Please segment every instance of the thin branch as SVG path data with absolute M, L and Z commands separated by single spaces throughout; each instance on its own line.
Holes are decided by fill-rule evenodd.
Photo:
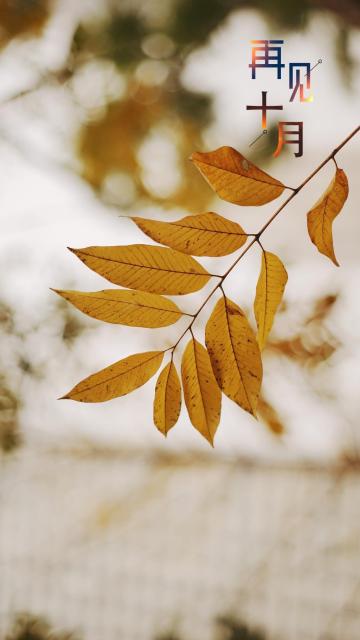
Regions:
M 188 326 L 183 332 L 175 344 L 165 351 L 171 350 L 173 354 L 177 346 L 189 330 L 192 334 L 192 328 L 199 314 L 216 291 L 220 288 L 225 296 L 222 285 L 224 281 L 243 257 L 255 243 L 258 243 L 263 250 L 260 240 L 262 235 L 287 205 L 311 180 L 326 164 L 332 160 L 337 165 L 335 158 L 337 154 L 360 130 L 360 126 L 358 126 L 336 147 L 314 171 L 296 188 L 292 190 L 292 193 L 272 215 L 256 234 L 247 234 L 254 236 L 251 241 L 228 269 L 222 276 L 214 276 L 219 277 L 219 281 L 206 298 L 194 315 L 192 320 Z

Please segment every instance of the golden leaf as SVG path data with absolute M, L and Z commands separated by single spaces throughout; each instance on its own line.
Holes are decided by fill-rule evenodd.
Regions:
M 96 319 L 111 323 L 131 326 L 153 328 L 168 326 L 176 322 L 182 316 L 182 312 L 174 302 L 157 294 L 138 291 L 115 289 L 104 290 L 95 292 L 66 291 L 52 289 L 57 293 L 71 303 L 82 312 Z
M 317 248 L 319 252 L 330 258 L 336 266 L 339 266 L 334 252 L 332 232 L 332 222 L 340 212 L 348 196 L 348 181 L 346 175 L 343 170 L 337 168 L 335 175 L 327 190 L 307 215 L 307 225 L 310 238 Z
M 256 290 L 256 295 L 254 305 L 254 311 L 258 329 L 257 338 L 260 349 L 264 348 L 267 337 L 271 329 L 276 311 L 282 299 L 286 283 L 288 278 L 286 270 L 280 259 L 274 254 L 263 250 L 262 257 L 262 263 L 261 270 Z
M 86 378 L 79 383 L 68 393 L 62 399 L 70 399 L 82 402 L 102 402 L 125 395 L 145 384 L 156 372 L 159 368 L 163 359 L 164 351 L 153 351 L 132 355 L 127 357 Z
M 196 152 L 192 154 L 191 159 L 210 185 L 221 198 L 232 203 L 242 205 L 262 205 L 271 201 L 280 196 L 286 187 L 279 181 L 273 178 L 254 165 L 232 147 L 224 146 L 210 152 L 204 153 Z
M 169 248 L 138 244 L 123 246 L 96 246 L 79 249 L 69 249 L 90 268 L 115 284 L 135 289 L 156 293 L 174 295 L 186 294 L 199 290 L 207 283 L 211 276 L 195 259 Z
M 209 355 L 204 347 L 193 338 L 189 342 L 184 352 L 182 360 L 182 380 L 183 384 L 185 401 L 190 419 L 193 425 L 208 441 L 213 447 L 213 441 L 216 430 L 220 420 L 221 408 L 221 392 L 216 382 L 210 360 Z
M 219 386 L 227 396 L 247 411 L 255 416 L 262 379 L 262 365 L 260 351 L 253 331 L 248 322 L 244 313 L 237 305 L 227 298 L 223 297 L 217 303 L 207 323 L 206 330 L 206 345 L 209 352 L 214 373 Z
M 153 410 L 154 422 L 159 431 L 166 436 L 168 432 L 177 422 L 181 408 L 181 387 L 179 378 L 173 361 L 169 362 L 160 374 L 157 381 L 155 391 L 154 406 Z
M 187 254 L 199 256 L 208 256 L 217 257 L 227 255 L 238 249 L 246 242 L 247 236 L 241 226 L 215 213 L 209 212 L 203 214 L 185 217 L 175 222 L 166 222 L 146 219 L 138 217 L 132 218 L 141 230 L 155 241 Z

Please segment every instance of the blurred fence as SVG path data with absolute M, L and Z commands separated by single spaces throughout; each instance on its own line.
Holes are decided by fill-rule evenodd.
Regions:
M 0 559 L 0 638 L 4 635 L 15 613 L 24 610 L 47 617 L 52 624 L 77 631 L 84 640 L 151 640 L 173 628 L 182 640 L 210 640 L 215 637 L 214 618 L 228 613 L 263 631 L 268 640 L 359 640 L 360 632 L 360 474 L 356 469 L 286 468 L 222 459 L 216 453 L 208 456 L 148 454 L 134 452 L 84 451 L 53 452 L 25 450 L 1 461 Z

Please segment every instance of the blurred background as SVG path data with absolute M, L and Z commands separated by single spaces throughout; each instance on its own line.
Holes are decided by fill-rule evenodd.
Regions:
M 295 187 L 358 125 L 360 106 L 360 6 L 358 0 L 257 0 L 0 0 L 0 164 L 1 170 L 0 313 L 0 638 L 6 640 L 358 640 L 360 636 L 360 475 L 359 382 L 360 332 L 359 275 L 359 142 L 355 137 L 336 157 L 349 178 L 350 196 L 333 229 L 339 270 L 316 251 L 306 234 L 306 213 L 326 188 L 335 170 L 330 163 L 287 208 L 263 236 L 264 247 L 280 255 L 290 274 L 286 294 L 264 355 L 265 375 L 258 423 L 224 397 L 222 418 L 213 451 L 191 426 L 185 412 L 165 442 L 152 423 L 154 380 L 129 396 L 98 406 L 56 401 L 80 379 L 133 352 L 168 347 L 181 332 L 182 324 L 156 331 L 106 325 L 81 315 L 54 295 L 48 288 L 91 290 L 106 288 L 106 283 L 68 252 L 65 247 L 149 242 L 127 217 L 136 215 L 173 220 L 189 213 L 215 211 L 239 222 L 249 233 L 257 231 L 278 204 L 243 209 L 219 200 L 187 159 L 192 152 L 230 144 L 283 182 Z M 249 79 L 250 39 L 284 39 L 283 62 L 324 61 L 312 72 L 313 103 L 290 103 L 287 79 L 279 82 L 271 70 L 261 71 L 256 82 Z M 304 157 L 297 159 L 287 147 L 275 161 L 277 114 L 268 116 L 269 135 L 249 146 L 261 131 L 259 113 L 246 111 L 246 104 L 259 104 L 262 89 L 268 91 L 269 102 L 285 105 L 280 119 L 304 121 Z M 254 248 L 227 282 L 226 291 L 251 316 L 261 256 Z M 183 308 L 193 313 L 212 285 L 183 299 Z M 202 260 L 204 265 L 221 274 L 231 258 Z M 207 306 L 195 327 L 200 341 L 211 306 Z

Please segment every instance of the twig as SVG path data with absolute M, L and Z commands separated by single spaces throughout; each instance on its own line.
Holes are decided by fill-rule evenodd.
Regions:
M 256 242 L 263 248 L 260 242 L 260 238 L 262 235 L 287 205 L 311 180 L 329 161 L 333 160 L 337 167 L 335 156 L 360 130 L 360 126 L 358 126 L 338 145 L 316 169 L 296 188 L 292 190 L 291 194 L 275 212 L 271 216 L 256 234 L 248 234 L 253 236 L 252 240 L 223 275 L 213 275 L 213 277 L 218 277 L 219 281 L 214 288 L 209 294 L 194 315 L 192 320 L 188 326 L 180 336 L 176 343 L 165 351 L 171 350 L 172 354 L 182 339 L 188 331 L 192 332 L 193 325 L 202 310 L 213 295 L 219 288 L 223 291 L 222 285 L 224 281 L 243 257 Z

